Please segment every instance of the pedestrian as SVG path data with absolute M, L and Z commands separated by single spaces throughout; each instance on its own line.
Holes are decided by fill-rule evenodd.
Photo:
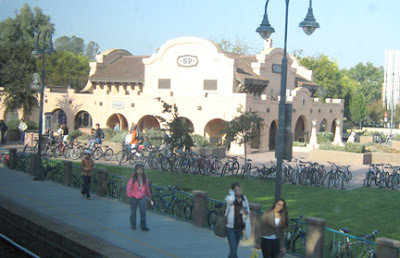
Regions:
M 137 150 L 137 149 L 139 146 L 141 142 L 140 136 L 138 131 L 136 127 L 134 126 L 132 131 L 131 146 L 132 150 Z
M 8 127 L 4 121 L 5 120 L 0 120 L 0 124 L 1 140 L 1 145 L 5 145 L 6 143 L 6 141 L 5 134 L 8 129 Z
M 97 144 L 101 144 L 104 138 L 104 134 L 101 128 L 100 129 L 100 124 L 98 123 L 94 126 L 96 127 L 95 136 L 95 141 Z
M 258 249 L 261 247 L 262 253 L 264 258 L 272 258 L 279 257 L 280 252 L 285 253 L 286 251 L 284 237 L 284 233 L 288 225 L 288 213 L 286 203 L 284 199 L 279 199 L 275 201 L 271 208 L 263 214 L 261 224 L 261 228 L 257 230 L 255 247 Z
M 26 131 L 28 128 L 27 124 L 24 121 L 24 119 L 21 119 L 19 125 L 18 124 L 18 129 L 20 133 L 20 144 L 24 144 L 25 140 L 25 135 Z
M 132 138 L 132 131 L 130 130 L 129 129 L 128 133 L 125 138 L 124 143 L 126 146 L 130 146 L 130 145 Z
M 115 125 L 114 129 L 112 130 L 119 132 L 120 130 L 120 125 L 118 121 Z
M 230 249 L 229 258 L 237 258 L 237 251 L 240 239 L 241 239 L 244 228 L 245 230 L 245 236 L 247 240 L 250 236 L 251 231 L 250 220 L 250 212 L 249 205 L 248 201 L 246 197 L 242 195 L 242 191 L 241 187 L 239 183 L 233 183 L 229 192 L 225 199 L 226 205 L 227 206 L 225 214 L 227 217 L 227 223 L 226 225 L 227 229 L 226 233 Z
M 356 133 L 354 132 L 352 132 L 349 137 L 347 141 L 347 143 L 354 143 L 356 140 Z
M 134 230 L 136 229 L 136 219 L 137 207 L 139 206 L 141 220 L 140 221 L 140 226 L 143 231 L 149 231 L 146 221 L 146 213 L 147 199 L 151 198 L 149 183 L 148 179 L 144 171 L 144 166 L 141 164 L 137 164 L 135 168 L 134 174 L 132 174 L 128 182 L 127 187 L 127 195 L 130 199 L 131 212 L 130 217 L 130 221 L 131 229 Z
M 63 135 L 62 133 L 63 139 L 61 140 L 65 143 L 67 143 L 69 135 L 69 131 L 67 125 L 68 124 L 64 124 L 62 125 L 63 131 Z
M 81 174 L 83 179 L 84 185 L 83 183 L 83 188 L 81 192 L 81 194 L 89 200 L 90 200 L 90 186 L 91 178 L 93 175 L 94 162 L 92 158 L 91 157 L 91 153 L 88 149 L 86 152 L 85 150 L 85 156 L 81 164 Z

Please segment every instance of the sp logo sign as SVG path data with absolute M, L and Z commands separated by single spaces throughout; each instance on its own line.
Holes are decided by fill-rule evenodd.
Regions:
M 198 62 L 198 58 L 195 56 L 187 55 L 183 55 L 185 56 L 179 56 L 177 60 L 177 62 L 178 66 L 187 67 L 192 67 L 197 66 Z

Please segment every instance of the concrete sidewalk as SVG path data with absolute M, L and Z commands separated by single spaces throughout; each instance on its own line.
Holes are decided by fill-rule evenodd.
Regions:
M 227 239 L 215 236 L 211 230 L 197 227 L 189 223 L 151 212 L 147 213 L 148 226 L 152 229 L 148 232 L 143 232 L 139 230 L 131 230 L 129 221 L 130 209 L 129 205 L 110 199 L 92 195 L 92 200 L 87 200 L 81 196 L 79 190 L 49 181 L 33 181 L 30 175 L 0 167 L 0 197 L 50 218 L 63 223 L 80 231 L 109 243 L 117 247 L 137 255 L 145 257 L 227 257 L 229 250 Z M 239 250 L 239 257 L 250 257 L 254 247 L 242 241 Z

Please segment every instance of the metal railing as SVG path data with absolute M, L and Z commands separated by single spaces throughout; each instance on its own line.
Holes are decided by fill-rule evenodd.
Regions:
M 213 230 L 216 223 L 216 217 L 221 214 L 224 214 L 226 210 L 226 203 L 221 201 L 209 198 L 208 199 L 208 206 L 207 223 L 207 227 Z

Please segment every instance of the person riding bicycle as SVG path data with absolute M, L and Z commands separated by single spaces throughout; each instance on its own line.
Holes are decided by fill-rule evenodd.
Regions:
M 95 140 L 95 141 L 97 144 L 101 144 L 104 138 L 104 134 L 101 128 L 100 129 L 100 125 L 98 122 L 96 125 L 95 136 L 94 134 Z
M 131 141 L 131 145 L 132 151 L 137 151 L 139 146 L 142 141 L 142 139 L 138 130 L 135 125 L 133 128 Z
M 96 131 L 95 129 L 91 129 L 91 136 L 90 134 L 88 138 L 89 146 L 89 150 L 92 151 L 93 151 L 94 147 L 96 143 L 96 138 L 95 133 L 96 135 Z

